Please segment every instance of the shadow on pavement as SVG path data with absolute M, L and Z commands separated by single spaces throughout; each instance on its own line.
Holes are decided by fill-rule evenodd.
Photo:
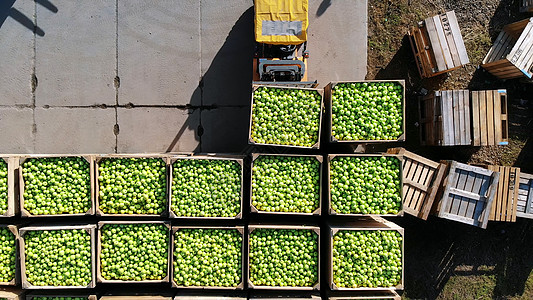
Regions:
M 253 23 L 254 9 L 250 6 L 239 18 L 235 23 L 222 46 L 218 51 L 191 98 L 201 97 L 201 105 L 200 127 L 195 129 L 200 139 L 199 151 L 204 152 L 239 153 L 246 147 L 248 138 L 249 108 L 251 96 L 252 70 L 254 44 Z
M 32 19 L 30 19 L 31 16 L 27 16 L 13 6 L 17 0 L 6 0 L 0 2 L 0 28 L 9 16 L 22 25 L 36 34 L 41 37 L 45 35 L 43 29 L 36 25 Z M 36 0 L 34 1 L 54 13 L 58 13 L 58 8 L 51 2 L 47 0 Z

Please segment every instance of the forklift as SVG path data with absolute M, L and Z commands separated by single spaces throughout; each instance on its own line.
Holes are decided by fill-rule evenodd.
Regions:
M 309 54 L 307 47 L 308 7 L 308 0 L 254 0 L 255 46 L 253 69 L 253 78 L 254 84 L 261 84 L 306 87 L 314 88 L 318 85 L 316 81 L 308 81 L 307 75 L 308 71 L 307 65 Z

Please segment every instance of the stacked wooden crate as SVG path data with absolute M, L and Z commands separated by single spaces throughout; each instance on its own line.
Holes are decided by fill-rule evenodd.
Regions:
M 484 58 L 481 66 L 495 76 L 501 79 L 507 79 L 524 77 L 532 78 L 533 74 L 531 68 L 533 65 L 533 18 L 530 18 L 504 26 L 492 47 Z
M 469 63 L 469 59 L 467 53 L 454 10 L 445 13 L 432 17 L 426 19 L 410 29 L 409 33 L 410 41 L 420 75 L 423 78 L 436 76 L 451 71 Z
M 503 90 L 496 90 L 477 91 L 459 90 L 436 91 L 419 98 L 420 139 L 422 145 L 439 146 L 473 145 L 473 146 L 502 145 L 508 145 L 507 91 Z

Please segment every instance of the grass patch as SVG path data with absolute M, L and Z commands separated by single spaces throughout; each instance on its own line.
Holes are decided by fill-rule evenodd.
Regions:
M 455 300 L 474 299 L 493 299 L 493 292 L 496 285 L 495 275 L 471 275 L 469 276 L 451 276 L 443 290 L 437 299 L 451 299 Z

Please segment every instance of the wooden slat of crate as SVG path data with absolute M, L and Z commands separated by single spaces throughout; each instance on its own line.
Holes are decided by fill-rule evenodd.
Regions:
M 472 91 L 472 104 L 473 118 L 472 123 L 473 131 L 473 146 L 499 145 L 506 145 L 508 141 L 507 101 L 507 95 L 506 90 L 492 90 L 488 91 Z
M 415 57 L 416 62 L 419 73 L 422 78 L 430 77 L 434 72 L 436 68 L 436 63 L 434 58 L 429 51 L 430 47 L 429 37 L 426 30 L 423 30 L 419 27 L 411 27 L 409 32 L 411 48 Z
M 450 29 L 455 45 L 456 50 L 460 60 L 459 64 L 456 64 L 456 66 L 466 65 L 470 62 L 468 56 L 461 33 L 457 19 L 454 11 L 445 12 L 448 19 Z
M 499 180 L 495 198 L 491 209 L 491 213 L 489 217 L 489 221 L 501 221 L 514 222 L 516 221 L 516 217 L 518 202 L 518 196 L 520 173 L 520 169 L 518 168 L 501 166 L 488 166 L 489 170 L 500 172 L 500 180 Z
M 437 31 L 437 27 L 436 29 L 437 24 L 435 24 L 434 18 L 430 17 L 425 20 L 425 24 L 426 28 L 430 41 L 432 50 L 433 50 L 433 54 L 437 64 L 437 71 L 441 71 L 447 69 L 446 62 L 439 38 Z
M 451 111 L 448 105 L 449 101 L 442 101 L 447 99 L 447 91 L 436 91 L 434 94 L 434 101 L 436 106 L 439 105 L 440 107 L 440 115 L 434 115 L 439 118 L 440 118 L 441 122 L 442 137 L 436 145 L 448 145 L 450 142 L 450 133 L 449 128 L 450 124 L 450 119 L 442 116 L 446 115 L 449 116 Z
M 528 32 L 526 37 L 522 43 L 518 48 L 520 49 L 522 53 L 519 56 L 517 52 L 515 57 L 512 58 L 516 58 L 515 64 L 517 68 L 522 69 L 528 68 L 527 67 L 527 63 L 531 57 L 531 53 L 533 44 L 533 25 L 529 28 L 529 32 Z
M 440 15 L 437 15 L 432 17 L 435 27 L 438 39 L 438 42 L 440 46 L 441 54 L 444 58 L 444 60 L 446 67 L 440 70 L 448 69 L 451 69 L 455 67 L 453 63 L 450 47 L 449 48 L 448 42 L 445 35 L 444 29 L 444 25 L 441 20 Z M 448 31 L 449 33 L 449 26 L 447 26 Z
M 499 59 L 495 59 L 499 51 L 508 44 L 511 37 L 507 32 L 503 31 L 502 30 L 489 50 L 487 54 L 484 58 L 482 62 L 482 63 L 485 69 L 486 68 L 495 65 L 500 64 L 503 62 L 499 62 Z
M 446 42 L 449 48 L 449 50 L 451 57 L 451 62 L 453 66 L 460 66 L 461 64 L 461 60 L 458 49 L 457 50 L 456 42 L 454 39 L 453 31 L 451 28 L 451 23 L 449 19 L 449 16 L 450 12 L 435 16 L 439 18 L 443 28 L 443 31 Z
M 507 59 L 512 63 L 516 65 L 516 63 L 526 48 L 528 48 L 531 43 L 533 24 L 533 23 L 529 22 L 527 24 L 521 33 L 515 44 L 512 49 L 507 56 Z
M 493 133 L 494 138 L 493 143 L 495 144 L 499 144 L 502 140 L 503 136 L 502 135 L 502 117 L 501 119 L 502 111 L 500 93 L 497 91 L 489 91 L 486 93 L 491 94 L 493 102 L 493 107 L 494 131 L 494 135 Z
M 499 60 L 506 59 L 507 55 L 513 50 L 513 47 L 516 42 L 516 39 L 512 38 L 514 37 L 508 34 L 505 34 L 505 39 L 504 37 L 503 43 L 499 50 L 495 53 L 493 60 Z
M 484 91 L 480 91 L 478 97 L 479 101 L 478 105 L 480 112 L 479 127 L 479 131 L 478 133 L 481 137 L 481 145 L 488 145 L 488 141 L 487 120 L 487 111 L 486 98 L 486 94 Z
M 520 174 L 519 185 L 517 211 L 517 217 L 533 219 L 533 175 L 521 172 Z
M 459 99 L 459 91 L 455 90 L 454 91 L 450 91 L 447 93 L 452 95 L 451 100 L 452 107 L 453 113 L 453 126 L 454 128 L 452 132 L 454 136 L 454 140 L 452 141 L 452 145 L 460 145 L 461 143 L 461 137 L 460 133 L 461 125 L 461 119 L 462 111 L 460 110 Z
M 442 145 L 452 145 L 455 141 L 453 133 L 453 112 L 451 94 L 450 96 L 449 91 L 438 91 L 434 93 L 436 97 L 440 97 L 441 109 L 441 116 L 443 123 L 443 138 Z
M 438 217 L 445 218 L 484 228 L 486 228 L 492 203 L 496 192 L 497 184 L 500 173 L 452 161 L 450 165 L 450 170 L 447 178 L 445 181 L 445 189 L 441 200 Z
M 473 140 L 472 144 L 475 146 L 480 146 L 481 144 L 481 140 L 479 124 L 480 115 L 479 104 L 479 93 L 472 93 L 472 134 Z
M 472 143 L 471 127 L 472 121 L 470 106 L 470 92 L 468 91 L 464 91 L 463 98 L 464 108 L 465 124 L 464 128 L 465 132 L 464 131 L 465 141 L 464 145 L 465 144 L 471 145 Z
M 523 69 L 529 70 L 530 66 L 533 64 L 533 44 L 532 42 L 529 46 L 529 48 L 525 55 L 522 56 L 522 57 L 517 63 L 518 68 L 522 70 Z
M 438 190 L 444 177 L 446 166 L 405 150 L 404 148 L 389 148 L 386 153 L 403 155 L 403 178 L 404 208 L 405 212 L 422 219 L 426 220 L 432 207 Z
M 469 103 L 469 94 L 467 90 L 456 90 L 452 91 L 443 91 L 447 98 L 442 97 L 443 110 L 442 117 L 448 125 L 442 130 L 446 130 L 445 135 L 447 139 L 446 145 L 470 145 L 470 135 L 467 136 L 465 127 L 470 126 Z M 469 105 L 465 105 L 465 99 L 467 99 Z M 448 114 L 443 113 L 447 110 Z
M 490 145 L 494 145 L 495 143 L 495 139 L 494 132 L 493 128 L 495 127 L 494 122 L 494 96 L 492 92 L 490 91 L 485 91 L 486 107 L 487 129 L 487 144 Z

